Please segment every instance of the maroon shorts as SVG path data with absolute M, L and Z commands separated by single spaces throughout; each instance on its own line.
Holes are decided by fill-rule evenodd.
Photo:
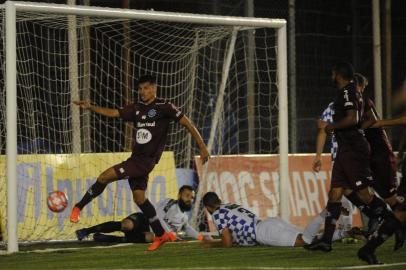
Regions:
M 338 152 L 337 156 L 334 162 L 332 173 L 331 188 L 339 188 L 337 187 L 347 188 L 355 190 L 359 190 L 372 185 L 372 178 L 370 169 L 369 165 L 370 161 L 368 153 L 363 154 L 358 152 L 348 151 L 343 152 Z
M 373 185 L 374 190 L 383 198 L 385 199 L 390 197 L 396 193 L 396 177 L 397 169 L 396 158 L 393 154 L 392 156 L 380 157 L 371 159 L 371 167 L 372 175 L 374 180 Z
M 149 176 L 149 174 L 153 169 L 155 165 L 155 159 L 151 158 L 141 157 L 131 157 L 123 162 L 113 166 L 114 169 L 119 179 L 123 179 L 128 178 L 128 180 L 131 190 L 146 190 Z

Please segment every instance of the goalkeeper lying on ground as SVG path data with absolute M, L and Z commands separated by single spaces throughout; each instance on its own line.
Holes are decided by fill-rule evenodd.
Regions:
M 308 224 L 303 231 L 279 218 L 268 218 L 262 221 L 257 218 L 255 214 L 239 205 L 233 204 L 223 204 L 215 192 L 207 192 L 203 198 L 203 203 L 208 212 L 212 215 L 213 221 L 221 236 L 221 242 L 224 247 L 230 247 L 234 245 L 241 246 L 265 245 L 272 246 L 299 247 L 312 242 L 313 238 L 319 233 L 321 225 L 324 221 L 326 210 L 321 213 Z M 335 232 L 332 240 L 338 240 L 347 237 L 356 237 L 366 240 L 364 233 L 357 228 L 351 228 L 352 222 L 352 218 L 348 218 L 338 221 L 342 223 Z M 351 205 L 349 204 L 351 209 L 347 209 L 348 212 L 344 213 L 344 216 L 351 217 L 352 213 Z
M 134 213 L 119 222 L 115 221 L 106 222 L 92 227 L 80 229 L 75 232 L 78 240 L 82 240 L 92 234 L 95 241 L 102 242 L 137 243 L 144 243 L 151 242 L 155 236 L 150 230 L 148 219 L 141 213 Z M 185 185 L 179 189 L 178 200 L 168 199 L 164 199 L 159 202 L 157 206 L 157 215 L 164 227 L 166 231 L 171 231 L 175 233 L 185 232 L 186 236 L 201 240 L 202 236 L 188 224 L 188 216 L 186 212 L 191 210 L 194 194 L 193 187 Z M 124 236 L 108 235 L 104 233 L 119 232 L 124 232 Z

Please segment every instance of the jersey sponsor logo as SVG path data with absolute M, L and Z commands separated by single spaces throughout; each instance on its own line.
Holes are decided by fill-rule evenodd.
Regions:
M 147 127 L 155 127 L 156 123 L 155 125 L 155 121 L 151 122 L 147 122 L 143 123 L 137 122 L 137 126 L 138 128 Z
M 152 137 L 152 135 L 150 131 L 146 129 L 138 129 L 136 135 L 136 140 L 138 144 L 145 144 L 151 141 Z
M 155 117 L 157 113 L 158 112 L 154 109 L 150 109 L 148 112 L 148 117 L 151 118 Z
M 142 115 L 141 117 L 142 119 L 146 119 L 146 115 Z
M 359 186 L 363 183 L 361 181 L 356 181 L 356 186 Z
M 121 167 L 120 169 L 119 167 L 119 172 L 122 173 L 126 172 L 125 171 L 123 167 Z

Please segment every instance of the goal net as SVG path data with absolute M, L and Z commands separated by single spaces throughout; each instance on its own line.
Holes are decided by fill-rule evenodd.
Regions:
M 6 12 L 3 6 L 0 42 L 1 71 L 0 128 L 0 195 L 2 199 L 11 195 L 7 190 L 7 181 L 17 185 L 16 221 L 18 242 L 75 239 L 75 230 L 110 220 L 120 220 L 138 209 L 134 205 L 126 179 L 110 184 L 102 194 L 85 207 L 79 224 L 69 223 L 69 214 L 73 204 L 79 200 L 87 189 L 105 169 L 128 158 L 131 150 L 132 126 L 118 119 L 111 119 L 81 110 L 72 104 L 73 100 L 88 99 L 98 106 L 116 108 L 138 100 L 137 78 L 145 73 L 155 76 L 158 84 L 158 96 L 174 103 L 192 120 L 204 138 L 214 156 L 208 167 L 198 165 L 199 185 L 198 199 L 206 189 L 217 190 L 205 184 L 211 164 L 224 162 L 216 158 L 225 155 L 241 156 L 247 154 L 278 154 L 280 150 L 280 78 L 287 78 L 277 61 L 278 54 L 287 47 L 278 48 L 277 30 L 285 24 L 280 20 L 265 20 L 245 19 L 152 12 L 127 11 L 102 8 L 74 8 L 69 10 L 63 5 L 57 5 L 15 4 L 16 10 L 15 50 L 16 54 L 16 93 L 17 107 L 14 113 L 7 115 L 6 96 L 11 94 L 6 76 L 14 70 L 5 64 L 6 57 L 14 57 L 6 49 L 7 41 Z M 192 179 L 196 156 L 200 151 L 185 129 L 178 124 L 172 124 L 170 130 L 164 155 L 150 177 L 147 193 L 153 204 L 165 197 L 176 198 L 179 185 Z M 11 133 L 7 127 L 6 116 L 16 117 L 17 161 L 15 179 L 8 180 L 7 174 L 6 142 Z M 46 206 L 47 193 L 58 189 L 68 194 L 69 206 L 63 213 L 52 213 Z M 8 217 L 7 200 L 0 200 L 1 233 L 6 236 Z M 222 190 L 222 194 L 239 188 L 238 179 Z M 248 195 L 237 192 L 240 196 L 227 198 L 245 203 Z M 253 189 L 249 196 L 260 195 L 261 190 Z M 203 209 L 196 207 L 194 215 L 200 217 Z M 279 160 L 275 158 L 274 169 L 278 172 Z M 223 164 L 227 170 L 228 161 Z

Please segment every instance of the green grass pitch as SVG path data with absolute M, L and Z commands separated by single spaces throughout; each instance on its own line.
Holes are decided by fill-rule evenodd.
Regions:
M 334 250 L 330 253 L 312 252 L 299 248 L 288 248 L 266 247 L 232 248 L 228 249 L 222 248 L 206 247 L 199 243 L 167 243 L 154 253 L 146 251 L 147 245 L 139 244 L 133 244 L 119 247 L 105 246 L 101 248 L 95 248 L 96 244 L 92 242 L 85 242 L 81 243 L 53 244 L 40 244 L 19 248 L 22 252 L 10 255 L 0 255 L 0 269 L 4 270 L 21 269 L 121 269 L 222 269 L 278 269 L 292 268 L 297 269 L 315 269 L 319 267 L 323 269 L 350 269 L 346 267 L 366 266 L 356 258 L 356 253 L 361 243 L 346 244 L 342 243 L 334 243 Z M 373 269 L 406 269 L 406 246 L 396 252 L 392 252 L 393 240 L 390 240 L 377 250 L 377 254 L 380 260 L 387 264 Z M 45 249 L 57 249 L 49 252 L 37 252 Z M 370 269 L 365 267 L 360 269 Z

